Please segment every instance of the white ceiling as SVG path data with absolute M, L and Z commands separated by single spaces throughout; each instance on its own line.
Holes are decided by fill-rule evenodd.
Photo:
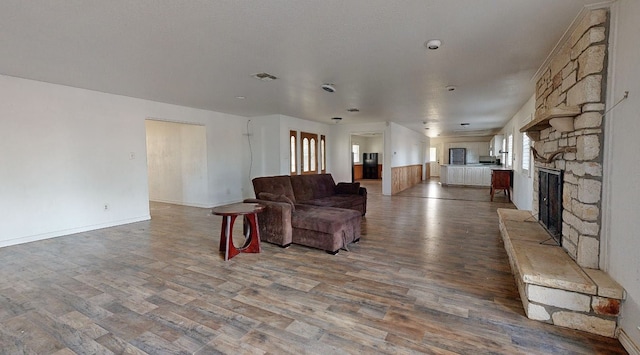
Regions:
M 463 135 L 469 131 L 480 134 L 502 127 L 533 94 L 533 75 L 584 6 L 600 0 L 229 0 L 1 0 L 0 5 L 0 73 L 8 75 L 245 116 L 279 114 L 331 123 L 334 116 L 343 117 L 343 123 L 392 121 L 430 136 Z M 257 72 L 267 72 L 279 78 L 265 83 L 250 76 Z M 427 50 L 423 42 L 434 38 L 441 39 L 442 47 L 435 51 Z M 323 83 L 332 83 L 338 90 L 331 95 L 320 88 Z M 353 106 L 362 111 L 356 114 L 345 111 Z M 447 92 L 446 85 L 456 85 L 457 91 Z M 464 122 L 471 123 L 466 129 L 459 125 Z

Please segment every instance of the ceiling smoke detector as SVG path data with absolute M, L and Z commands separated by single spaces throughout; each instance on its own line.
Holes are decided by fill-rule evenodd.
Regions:
M 336 91 L 335 87 L 331 84 L 324 84 L 320 87 L 325 91 L 330 93 L 334 93 Z
M 442 44 L 443 43 L 439 40 L 437 39 L 434 39 L 430 40 L 425 43 L 425 47 L 431 50 L 437 50 Z

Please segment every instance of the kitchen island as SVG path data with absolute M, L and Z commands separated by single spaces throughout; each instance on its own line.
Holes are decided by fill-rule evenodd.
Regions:
M 441 185 L 450 185 L 473 186 L 490 187 L 492 170 L 497 169 L 504 169 L 504 166 L 500 165 L 472 164 L 462 165 L 445 164 L 441 165 L 440 178 Z

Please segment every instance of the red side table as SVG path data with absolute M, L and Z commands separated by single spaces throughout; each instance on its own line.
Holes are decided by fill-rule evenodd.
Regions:
M 261 251 L 257 215 L 264 210 L 264 206 L 256 203 L 237 203 L 216 207 L 212 209 L 212 213 L 223 217 L 219 250 L 225 252 L 225 261 L 230 259 L 242 252 L 245 253 L 258 253 Z M 232 233 L 235 220 L 240 215 L 244 216 L 244 232 L 245 240 L 244 245 L 240 248 L 236 248 L 233 243 Z

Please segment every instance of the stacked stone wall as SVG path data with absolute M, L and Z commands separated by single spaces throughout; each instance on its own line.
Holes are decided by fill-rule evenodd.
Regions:
M 534 180 L 533 213 L 538 214 L 538 168 L 543 167 L 564 170 L 562 231 L 563 237 L 563 247 L 580 266 L 591 268 L 598 268 L 600 247 L 602 181 L 603 165 L 603 139 L 607 62 L 608 12 L 605 8 L 588 12 L 577 26 L 568 40 L 556 54 L 536 84 L 536 116 L 551 108 L 565 106 L 579 106 L 582 113 L 574 118 L 574 132 L 560 132 L 551 127 L 541 131 L 539 140 L 534 143 L 535 150 L 545 156 L 564 147 L 576 147 L 576 153 L 565 153 L 549 164 L 537 162 Z

